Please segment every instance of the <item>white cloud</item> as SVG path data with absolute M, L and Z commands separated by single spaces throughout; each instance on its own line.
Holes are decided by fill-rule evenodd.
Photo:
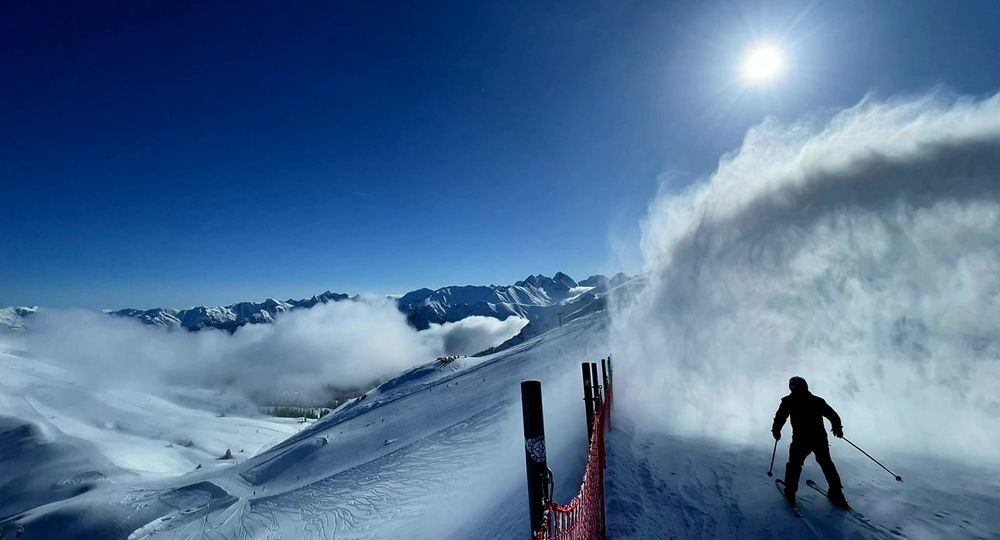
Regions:
M 504 342 L 517 334 L 528 323 L 527 319 L 513 316 L 503 320 L 482 316 L 471 316 L 456 322 L 450 322 L 442 324 L 431 324 L 429 328 L 421 333 L 441 343 L 446 354 L 453 355 L 467 355 L 479 352 Z
M 20 337 L 31 354 L 47 358 L 70 370 L 82 384 L 93 386 L 142 387 L 150 391 L 162 386 L 201 387 L 237 391 L 259 401 L 324 401 L 331 397 L 331 390 L 364 389 L 399 372 L 442 355 L 472 353 L 504 340 L 518 331 L 525 321 L 513 317 L 505 322 L 478 316 L 419 332 L 408 326 L 404 315 L 397 310 L 394 303 L 383 298 L 368 298 L 358 301 L 336 302 L 282 314 L 271 324 L 246 325 L 232 334 L 214 330 L 194 332 L 150 326 L 131 319 L 111 317 L 100 312 L 80 310 L 42 310 L 31 319 L 30 331 Z

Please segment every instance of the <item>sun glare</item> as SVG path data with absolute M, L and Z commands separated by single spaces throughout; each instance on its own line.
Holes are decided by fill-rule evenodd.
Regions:
M 752 84 L 763 84 L 774 80 L 781 72 L 783 68 L 783 59 L 780 51 L 772 45 L 757 45 L 752 48 L 745 57 L 743 65 L 743 74 L 746 81 Z

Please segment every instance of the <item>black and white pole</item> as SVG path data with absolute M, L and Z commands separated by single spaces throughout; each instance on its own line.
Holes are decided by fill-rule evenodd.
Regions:
M 593 436 L 593 427 L 595 414 L 593 388 L 591 382 L 591 372 L 589 363 L 585 362 L 581 364 L 584 390 L 584 398 L 588 437 L 588 442 Z
M 548 470 L 547 466 L 541 386 L 540 380 L 529 380 L 521 382 L 521 389 L 525 450 L 527 488 L 530 517 L 531 539 L 542 526 L 545 509 L 547 502 L 546 498 L 548 477 Z

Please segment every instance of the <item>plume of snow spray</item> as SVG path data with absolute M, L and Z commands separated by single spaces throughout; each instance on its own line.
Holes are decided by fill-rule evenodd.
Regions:
M 1000 461 L 1000 95 L 976 101 L 937 95 L 884 101 L 869 99 L 826 120 L 814 118 L 787 125 L 769 121 L 749 131 L 740 150 L 724 157 L 714 174 L 679 193 L 662 192 L 651 205 L 643 226 L 642 246 L 647 286 L 614 313 L 613 349 L 620 354 L 623 406 L 643 424 L 680 433 L 747 442 L 767 438 L 771 419 L 790 375 L 801 375 L 842 414 L 847 434 L 874 447 L 924 453 L 951 453 Z

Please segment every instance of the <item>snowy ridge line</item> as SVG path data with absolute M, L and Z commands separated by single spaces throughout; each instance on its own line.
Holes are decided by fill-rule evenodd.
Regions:
M 598 381 L 594 381 L 594 398 L 597 410 L 594 416 L 592 435 L 589 444 L 589 450 L 579 493 L 568 503 L 563 505 L 551 500 L 547 501 L 541 528 L 534 533 L 535 540 L 597 540 L 605 538 L 606 520 L 604 474 L 606 466 L 605 443 L 605 431 L 610 422 L 610 416 L 613 400 L 613 385 L 610 355 L 607 360 L 604 393 L 602 398 Z

